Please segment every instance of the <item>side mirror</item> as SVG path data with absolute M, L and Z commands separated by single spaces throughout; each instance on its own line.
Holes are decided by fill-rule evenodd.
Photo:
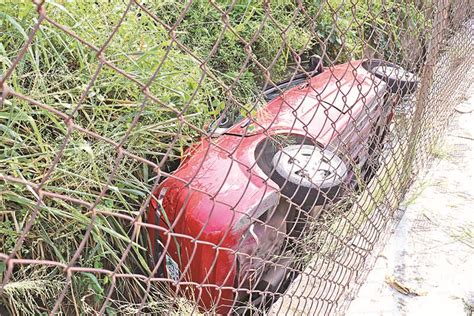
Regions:
M 242 115 L 226 111 L 222 111 L 219 115 L 217 119 L 211 123 L 207 130 L 209 136 L 213 137 L 217 137 L 223 134 L 237 123 L 243 120 L 245 118 L 241 116 Z
M 315 55 L 310 56 L 309 61 L 309 68 L 308 70 L 311 74 L 311 76 L 315 76 L 314 75 L 322 72 L 323 70 L 323 64 L 322 57 L 318 56 L 320 55 L 315 54 Z
M 314 55 L 310 56 L 309 61 L 309 66 L 306 73 L 299 73 L 291 78 L 285 81 L 277 83 L 275 86 L 270 87 L 263 90 L 263 95 L 266 101 L 268 102 L 272 100 L 282 93 L 281 92 L 292 87 L 301 83 L 310 78 L 323 72 L 323 67 L 322 58 L 318 55 Z

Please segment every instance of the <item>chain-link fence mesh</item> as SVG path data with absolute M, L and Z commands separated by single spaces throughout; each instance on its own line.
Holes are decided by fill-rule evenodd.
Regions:
M 1 96 L 0 101 L 0 314 L 24 315 L 53 314 L 185 314 L 196 313 L 279 314 L 341 314 L 369 268 L 377 246 L 400 213 L 399 204 L 414 177 L 438 149 L 438 141 L 462 92 L 472 78 L 473 36 L 472 3 L 467 0 L 279 1 L 210 0 L 194 1 L 60 1 L 3 1 L 0 5 Z

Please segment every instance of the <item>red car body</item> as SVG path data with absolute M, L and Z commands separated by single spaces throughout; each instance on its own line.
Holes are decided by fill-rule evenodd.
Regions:
M 345 151 L 345 155 L 352 163 L 361 164 L 368 156 L 367 143 L 377 124 L 390 118 L 390 111 L 384 109 L 383 98 L 386 88 L 385 83 L 362 67 L 361 60 L 325 69 L 319 74 L 299 85 L 289 89 L 271 101 L 257 113 L 254 120 L 247 124 L 240 122 L 218 138 L 204 137 L 192 150 L 188 158 L 184 160 L 176 171 L 159 185 L 149 208 L 148 222 L 163 229 L 148 228 L 152 252 L 157 259 L 164 251 L 179 271 L 171 276 L 169 270 L 163 275 L 173 280 L 176 289 L 195 299 L 204 310 L 214 309 L 219 313 L 229 313 L 238 293 L 239 265 L 236 258 L 239 251 L 246 252 L 256 244 L 242 245 L 242 237 L 248 229 L 255 214 L 280 198 L 280 187 L 259 167 L 255 154 L 258 145 L 269 136 L 293 134 L 309 138 L 324 149 L 329 146 Z M 349 171 L 347 182 L 353 177 Z

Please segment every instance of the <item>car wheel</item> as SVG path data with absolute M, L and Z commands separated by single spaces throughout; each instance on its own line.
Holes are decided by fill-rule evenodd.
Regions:
M 368 71 L 376 76 L 386 82 L 391 92 L 401 94 L 402 96 L 408 94 L 413 93 L 416 89 L 418 85 L 419 81 L 416 75 L 393 63 L 388 62 L 381 60 L 375 59 L 373 60 L 369 60 L 363 63 L 363 67 Z
M 333 200 L 339 196 L 342 191 L 342 185 L 348 172 L 347 166 L 338 155 L 328 149 L 323 149 L 316 145 L 307 143 L 293 144 L 280 148 L 273 144 L 271 145 L 267 142 L 259 152 L 263 151 L 263 154 L 258 157 L 259 165 L 264 172 L 280 187 L 281 193 L 303 208 L 309 210 L 316 205 L 323 205 L 329 200 Z

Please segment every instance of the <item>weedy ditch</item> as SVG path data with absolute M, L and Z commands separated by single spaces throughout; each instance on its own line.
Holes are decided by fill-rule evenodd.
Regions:
M 7 83 L 10 89 L 71 116 L 75 124 L 118 143 L 122 140 L 137 114 L 142 111 L 123 147 L 133 154 L 162 165 L 162 171 L 172 172 L 188 147 L 199 139 L 200 133 L 182 123 L 182 119 L 203 130 L 226 106 L 245 115 L 253 111 L 260 91 L 267 84 L 262 67 L 266 69 L 274 82 L 287 78 L 296 70 L 295 56 L 304 58 L 316 53 L 322 56 L 327 65 L 376 53 L 395 62 L 404 60 L 405 55 L 419 53 L 407 44 L 407 29 L 420 35 L 429 25 L 422 8 L 391 1 L 360 2 L 355 17 L 351 4 L 338 0 L 319 2 L 303 1 L 305 12 L 293 1 L 285 0 L 268 7 L 253 1 L 195 1 L 190 6 L 174 1 L 144 1 L 131 7 L 119 28 L 103 52 L 104 58 L 131 76 L 136 82 L 101 64 L 94 51 L 50 23 L 43 24 Z M 108 187 L 95 210 L 53 197 L 39 204 L 32 187 L 8 182 L 0 182 L 0 253 L 11 253 L 36 208 L 39 212 L 23 244 L 16 253 L 17 258 L 48 260 L 66 264 L 74 257 L 89 225 L 93 224 L 91 233 L 75 265 L 124 273 L 150 274 L 149 255 L 145 247 L 147 238 L 139 232 L 132 241 L 134 226 L 127 220 L 107 215 L 112 213 L 136 218 L 158 176 L 149 165 L 128 157 L 119 160 L 114 146 L 79 131 L 70 134 L 62 119 L 49 111 L 17 98 L 8 98 L 0 109 L 0 174 L 10 175 L 32 183 L 41 182 L 60 151 L 61 158 L 45 183 L 44 190 L 93 204 L 104 187 Z M 146 292 L 148 296 L 144 311 L 164 313 L 173 307 L 158 283 L 147 284 L 144 280 L 131 278 L 112 279 L 108 274 L 76 273 L 68 280 L 59 267 L 39 270 L 16 265 L 9 284 L 0 298 L 0 306 L 14 314 L 35 315 L 52 309 L 59 293 L 65 289 L 66 296 L 59 310 L 65 314 L 97 313 L 112 283 L 116 290 L 106 308 L 108 313 L 133 314 Z M 106 42 L 126 9 L 123 1 L 73 1 L 52 0 L 46 2 L 45 9 L 49 17 L 63 25 L 80 38 L 97 47 Z M 6 0 L 0 4 L 0 73 L 4 74 L 14 61 L 38 17 L 33 2 Z M 160 100 L 145 97 L 139 84 L 146 84 L 155 73 L 148 90 Z M 122 263 L 121 256 L 131 242 L 131 252 Z M 176 25 L 174 38 L 163 24 Z M 8 268 L 0 262 L 0 279 Z M 409 44 L 422 49 L 422 41 Z M 28 298 L 21 304 L 17 303 L 20 296 Z M 222 10 L 229 14 L 222 21 Z M 368 43 L 372 52 L 364 51 Z M 385 32 L 389 26 L 394 32 Z M 108 179 L 114 171 L 113 181 Z

